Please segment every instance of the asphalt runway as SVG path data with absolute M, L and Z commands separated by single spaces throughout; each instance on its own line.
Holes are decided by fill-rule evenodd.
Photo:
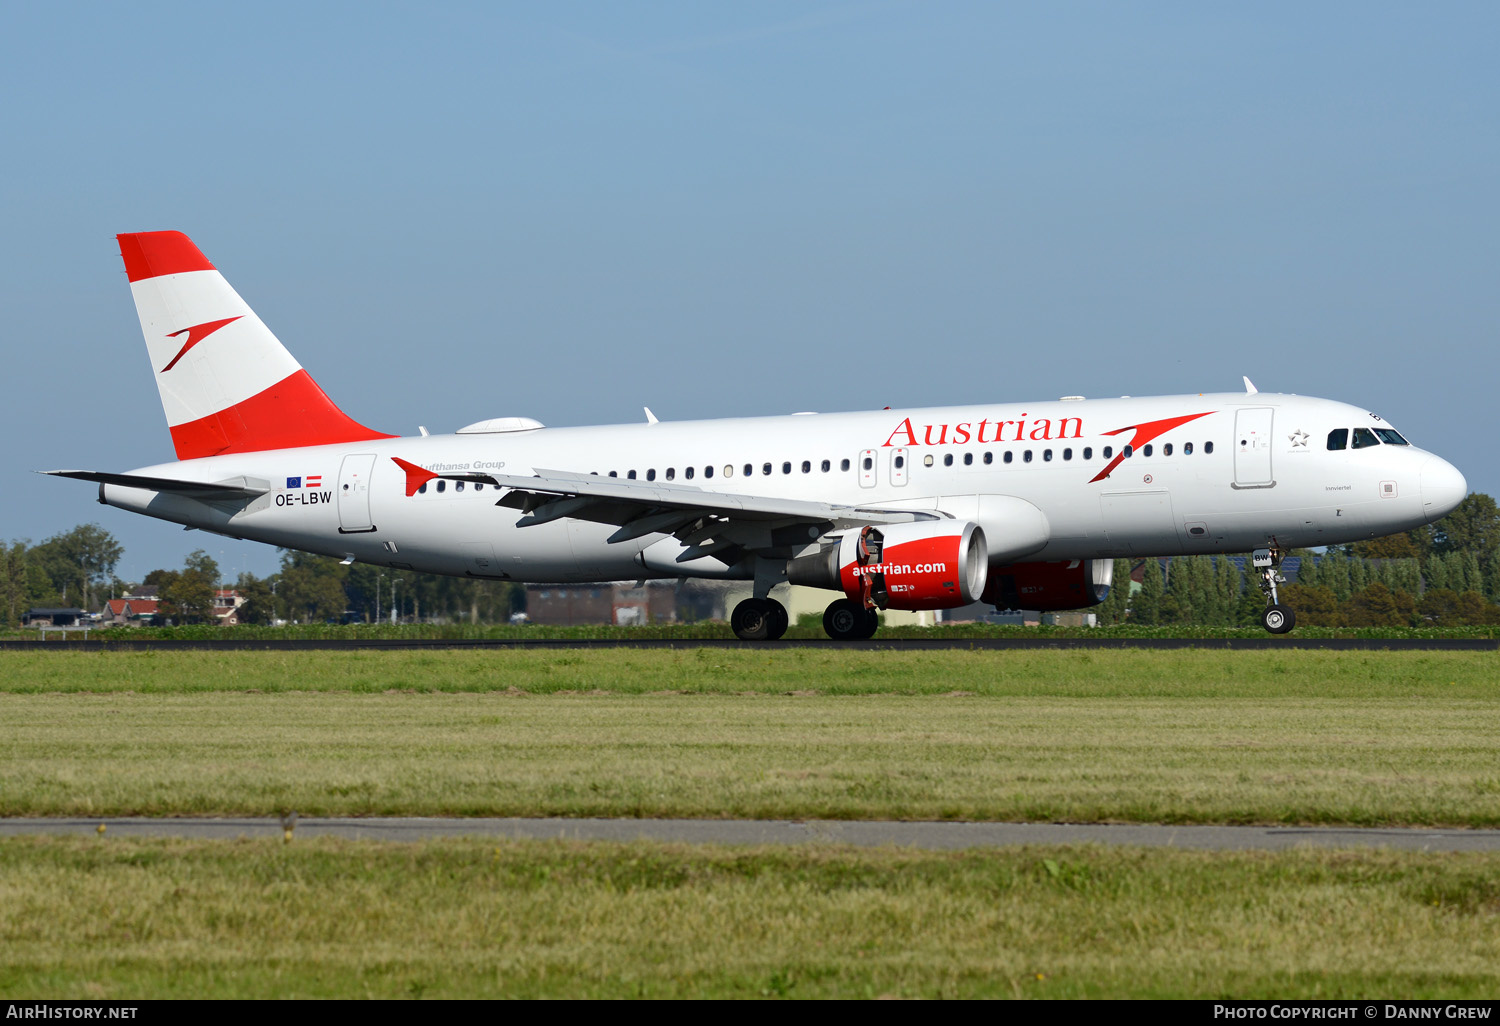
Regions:
M 1379 848 L 1427 852 L 1500 851 L 1500 830 L 1215 826 L 843 821 L 566 819 L 308 818 L 297 821 L 293 839 L 324 836 L 396 842 L 452 837 L 536 840 L 648 841 L 740 845 L 821 843 L 862 847 L 893 846 L 932 850 L 1085 843 L 1207 850 L 1286 850 L 1300 848 Z M 49 818 L 0 820 L 0 836 L 53 835 L 97 835 L 101 822 L 106 828 L 104 836 L 222 839 L 280 837 L 284 829 L 277 818 Z
M 831 639 L 783 639 L 772 642 L 748 642 L 732 639 L 474 639 L 220 640 L 0 641 L 0 651 L 180 651 L 329 650 L 344 649 L 400 650 L 423 649 L 660 649 L 753 648 L 771 651 L 790 648 L 916 651 L 1082 649 L 1189 649 L 1270 651 L 1286 649 L 1348 651 L 1397 650 L 1500 651 L 1500 639 L 1386 639 L 1307 638 L 1269 636 L 1240 638 L 1101 638 L 1073 637 L 1051 638 L 876 638 L 865 641 L 835 641 Z

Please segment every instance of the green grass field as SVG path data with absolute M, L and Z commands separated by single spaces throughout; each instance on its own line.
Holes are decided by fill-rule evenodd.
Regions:
M 1492 654 L 1147 652 L 863 653 L 695 650 L 683 652 L 464 652 L 7 654 L 0 662 L 0 720 L 7 756 L 0 764 L 0 810 L 9 815 L 266 814 L 290 807 L 309 815 L 540 815 L 947 819 L 1500 826 L 1500 688 L 1491 680 Z
M 828 695 L 938 695 L 961 690 L 988 697 L 1245 698 L 1296 698 L 1363 699 L 1407 697 L 1500 699 L 1500 652 L 1389 651 L 1070 650 L 942 651 L 782 649 L 747 645 L 741 648 L 558 650 L 520 649 L 412 651 L 138 651 L 0 652 L 0 695 L 87 691 L 152 693 L 325 691 L 367 693 L 394 691 L 487 693 L 514 689 L 535 695 L 569 692 L 730 694 L 807 692 Z
M 0 840 L 0 996 L 152 997 L 806 997 L 833 996 L 969 997 L 1493 997 L 1500 982 L 1500 856 L 1301 852 L 1272 855 L 1087 848 L 1034 848 L 939 854 L 833 848 L 755 849 L 602 844 L 441 842 L 395 845 L 332 841 L 222 842 L 28 838 Z
M 1140 651 L 913 652 L 741 651 L 0 653 L 0 815 L 303 813 L 925 818 L 1500 826 L 1500 690 L 1493 653 Z M 102 837 L 0 839 L 0 997 L 553 996 L 1493 997 L 1500 971 L 1500 856 L 1370 851 L 1202 852 L 1084 847 L 931 853 L 818 846 L 756 849 L 457 840 L 396 845 L 316 839 L 211 843 Z

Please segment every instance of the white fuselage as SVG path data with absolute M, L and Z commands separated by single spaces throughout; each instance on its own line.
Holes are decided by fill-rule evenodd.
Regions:
M 1247 551 L 1264 546 L 1318 546 L 1396 533 L 1438 519 L 1461 500 L 1467 487 L 1461 474 L 1442 459 L 1412 445 L 1384 444 L 1329 450 L 1331 430 L 1389 427 L 1369 412 L 1340 402 L 1291 395 L 1237 393 L 1034 403 L 437 435 L 224 455 L 139 469 L 136 474 L 208 482 L 244 479 L 270 483 L 271 490 L 242 509 L 114 484 L 100 485 L 100 501 L 174 522 L 295 549 L 417 571 L 538 582 L 664 577 L 673 571 L 642 553 L 670 539 L 655 534 L 610 545 L 611 525 L 568 519 L 519 528 L 517 510 L 496 505 L 496 487 L 436 480 L 411 497 L 394 456 L 437 472 L 527 475 L 549 471 L 613 474 L 717 492 L 877 507 L 934 510 L 981 523 L 994 551 L 1005 551 L 1005 518 L 986 522 L 984 496 L 1020 497 L 1044 513 L 1046 542 L 1024 559 L 1050 560 Z M 1133 452 L 1101 480 L 1097 475 L 1134 442 Z M 1191 418 L 1153 433 L 1136 427 Z

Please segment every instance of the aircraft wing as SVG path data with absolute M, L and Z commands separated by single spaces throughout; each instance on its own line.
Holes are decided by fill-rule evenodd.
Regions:
M 41 471 L 48 475 L 174 494 L 205 501 L 233 499 L 253 499 L 272 490 L 269 482 L 242 477 L 220 482 L 202 482 L 137 475 L 75 470 Z
M 496 504 L 522 511 L 517 527 L 537 525 L 568 517 L 619 526 L 608 541 L 618 543 L 657 533 L 674 535 L 687 547 L 677 560 L 683 561 L 707 555 L 732 559 L 738 552 L 801 548 L 829 533 L 865 526 L 942 519 L 940 512 L 854 506 L 710 490 L 682 484 L 610 478 L 575 472 L 539 469 L 534 476 L 473 473 L 436 474 L 396 458 L 408 475 L 408 495 L 433 478 L 485 483 L 508 490 Z

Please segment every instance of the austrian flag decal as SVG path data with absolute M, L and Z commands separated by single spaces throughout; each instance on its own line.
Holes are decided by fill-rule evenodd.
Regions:
M 321 475 L 311 475 L 304 477 L 290 477 L 286 478 L 286 489 L 296 489 L 304 487 L 304 479 L 306 488 L 317 488 L 321 487 Z

